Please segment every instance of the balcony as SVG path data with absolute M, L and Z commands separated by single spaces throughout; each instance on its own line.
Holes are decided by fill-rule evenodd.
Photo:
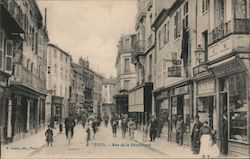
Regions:
M 223 23 L 217 27 L 213 29 L 209 36 L 210 38 L 210 44 L 212 44 L 222 39 L 230 34 L 234 33 L 237 34 L 249 34 L 250 32 L 250 19 L 234 19 L 224 23 Z
M 11 84 L 14 85 L 21 85 L 29 88 L 39 92 L 42 93 L 46 93 L 46 81 L 41 79 L 36 76 L 31 72 L 27 69 L 21 65 L 16 65 L 15 70 L 15 75 L 14 79 L 11 80 Z
M 222 24 L 214 29 L 212 31 L 209 36 L 210 38 L 208 49 L 208 55 L 207 53 L 208 58 L 208 62 L 214 61 L 218 61 L 222 58 L 233 56 L 234 52 L 250 52 L 249 43 L 250 23 L 250 19 L 235 19 L 226 23 Z
M 150 48 L 151 47 L 153 43 L 153 39 L 152 34 L 148 37 L 147 44 L 148 45 L 147 48 Z
M 145 40 L 137 40 L 135 43 L 134 47 L 135 51 L 134 50 L 135 57 L 140 54 L 143 54 L 145 50 Z
M 23 24 L 23 14 L 21 9 L 19 5 L 13 0 L 1 0 L 1 10 L 0 8 L 1 16 L 1 21 L 3 21 L 7 29 L 14 33 L 24 33 Z

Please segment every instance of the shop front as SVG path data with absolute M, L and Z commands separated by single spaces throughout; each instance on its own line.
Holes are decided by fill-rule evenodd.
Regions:
M 7 117 L 6 115 L 8 111 L 7 104 L 8 95 L 7 94 L 8 90 L 7 92 L 7 83 L 9 75 L 1 71 L 0 72 L 0 115 L 1 113 L 0 122 L 1 126 L 0 127 L 0 132 L 1 136 L 0 137 L 1 141 L 0 141 L 1 143 L 6 141 L 7 137 Z
M 194 90 L 195 100 L 194 104 L 196 105 L 194 113 L 199 115 L 201 122 L 208 121 L 210 128 L 216 130 L 216 142 L 220 149 L 221 153 L 227 153 L 231 156 L 249 156 L 250 152 L 249 141 L 249 117 L 249 86 L 249 71 L 247 71 L 249 63 L 239 58 L 235 58 L 236 56 L 216 62 L 207 64 L 207 68 L 197 72 L 198 68 L 194 68 L 194 75 L 195 79 Z
M 193 107 L 192 100 L 192 84 L 189 84 L 187 83 L 182 86 L 173 88 L 170 91 L 170 117 L 169 132 L 170 140 L 172 141 L 176 141 L 176 128 L 177 116 L 182 116 L 182 117 L 184 124 L 183 144 L 186 145 L 191 145 L 190 140 L 191 142 L 190 135 L 190 123 L 191 119 L 193 116 L 192 109 L 193 111 L 192 105 Z
M 190 145 L 190 123 L 191 119 L 193 116 L 193 99 L 192 101 L 193 95 L 193 84 L 192 80 L 182 80 L 177 83 L 171 86 L 159 89 L 154 91 L 155 100 L 156 106 L 156 114 L 158 121 L 164 120 L 164 125 L 168 126 L 167 130 L 168 134 L 168 140 L 171 141 L 175 142 L 176 140 L 176 128 L 177 116 L 182 116 L 182 117 L 184 124 L 183 144 L 186 145 Z
M 51 123 L 50 123 L 52 128 L 54 128 L 55 125 L 59 123 L 57 122 L 62 122 L 62 113 L 63 109 L 62 111 L 63 107 L 63 97 L 55 96 L 53 94 L 52 99 L 51 115 Z
M 150 81 L 150 83 L 144 83 L 141 85 L 134 88 L 129 91 L 129 108 L 128 106 L 129 117 L 135 118 L 134 119 L 137 125 L 137 128 L 139 128 L 149 120 L 149 114 L 153 113 L 152 112 L 151 108 L 152 104 L 152 93 L 153 85 Z
M 157 115 L 156 114 L 157 119 L 159 122 L 158 136 L 166 136 L 168 137 L 169 118 L 169 95 L 167 91 L 163 91 L 163 92 L 155 94 L 156 110 L 157 111 L 155 111 Z
M 126 90 L 120 90 L 120 92 L 113 96 L 115 97 L 113 97 L 115 100 L 115 112 L 111 112 L 113 113 L 120 114 L 128 114 L 128 91 Z
M 249 71 L 247 71 L 246 66 L 242 60 L 238 58 L 232 59 L 233 60 L 228 60 L 220 65 L 210 66 L 210 69 L 212 69 L 216 77 L 217 84 L 216 89 L 217 90 L 216 94 L 218 99 L 216 104 L 218 105 L 218 127 L 218 131 L 217 138 L 220 148 L 222 152 L 227 151 L 229 155 L 236 156 L 249 156 L 250 152 L 249 141 L 249 100 L 248 102 L 249 96 Z M 225 136 L 225 132 L 227 132 L 228 136 L 227 140 L 224 140 Z M 222 117 L 226 115 L 226 120 Z M 227 126 L 223 126 L 225 123 Z

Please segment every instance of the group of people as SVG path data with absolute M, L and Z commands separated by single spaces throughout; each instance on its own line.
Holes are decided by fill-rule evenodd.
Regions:
M 217 157 L 220 155 L 220 151 L 216 142 L 215 135 L 216 137 L 216 131 L 210 127 L 208 121 L 201 122 L 198 115 L 194 116 L 194 121 L 191 121 L 191 133 L 190 131 L 191 139 L 191 143 L 193 154 L 197 154 L 204 158 L 205 157 Z M 185 128 L 183 119 L 181 115 L 178 115 L 177 118 L 175 125 L 176 131 L 176 142 L 180 147 L 183 143 L 183 135 L 185 131 Z M 227 122 L 226 115 L 223 115 L 223 130 L 222 130 L 224 138 L 226 140 L 228 136 L 227 133 L 227 128 L 224 128 L 227 126 Z M 222 153 L 225 154 L 227 153 L 227 142 L 223 140 L 222 141 Z
M 65 123 L 64 121 L 65 128 L 65 132 L 66 138 L 70 138 L 68 137 L 72 138 L 74 134 L 74 129 L 76 122 L 75 124 L 75 120 L 72 116 L 68 116 L 70 117 L 65 118 Z M 53 130 L 51 129 L 51 125 L 48 125 L 48 128 L 45 133 L 46 138 L 47 146 L 51 145 L 52 147 L 53 139 Z M 59 125 L 59 130 L 61 134 L 62 132 L 62 130 L 63 126 L 61 122 Z

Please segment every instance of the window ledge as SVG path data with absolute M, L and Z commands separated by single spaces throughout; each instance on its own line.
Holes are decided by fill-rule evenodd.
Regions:
M 228 139 L 229 142 L 233 142 L 241 144 L 249 145 L 249 143 L 248 142 L 236 140 L 232 139 Z

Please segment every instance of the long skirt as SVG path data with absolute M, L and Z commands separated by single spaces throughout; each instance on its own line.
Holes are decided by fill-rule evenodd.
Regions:
M 201 136 L 201 140 L 200 151 L 199 153 L 202 157 L 203 155 L 206 156 L 211 156 L 212 154 L 212 150 L 213 152 L 212 147 L 212 139 L 210 135 L 209 134 L 205 134 Z

